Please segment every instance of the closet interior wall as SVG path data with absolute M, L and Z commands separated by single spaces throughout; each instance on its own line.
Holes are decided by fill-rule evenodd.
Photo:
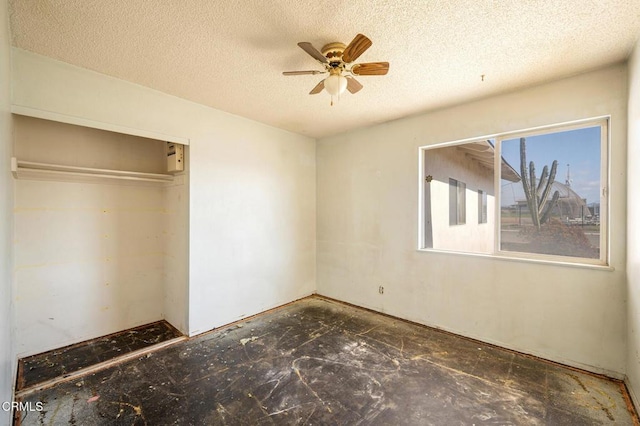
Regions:
M 18 356 L 27 356 L 162 319 L 166 319 L 182 331 L 186 332 L 187 306 L 186 251 L 188 235 L 188 195 L 187 174 L 183 173 L 170 183 L 110 179 L 89 183 L 67 178 L 15 179 L 15 277 L 17 284 L 16 311 Z M 14 155 L 17 160 L 58 165 L 166 174 L 166 142 L 34 118 L 14 115 Z

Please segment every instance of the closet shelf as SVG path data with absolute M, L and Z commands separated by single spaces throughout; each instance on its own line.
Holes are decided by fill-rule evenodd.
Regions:
M 11 161 L 11 169 L 13 174 L 16 179 L 28 179 L 62 181 L 105 183 L 117 181 L 122 181 L 132 183 L 157 184 L 162 185 L 171 184 L 174 180 L 174 176 L 170 174 L 161 174 L 118 170 L 81 167 L 25 161 L 18 160 L 14 156 Z

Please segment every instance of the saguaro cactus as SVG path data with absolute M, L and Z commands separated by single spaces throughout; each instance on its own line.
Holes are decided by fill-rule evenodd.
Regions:
M 540 180 L 536 186 L 535 164 L 532 160 L 529 164 L 529 168 L 527 171 L 526 150 L 526 142 L 525 138 L 520 138 L 520 166 L 522 182 L 528 207 L 535 227 L 540 230 L 541 225 L 546 222 L 550 216 L 552 208 L 556 204 L 559 197 L 559 192 L 555 191 L 550 202 L 547 203 L 550 191 L 555 178 L 558 162 L 554 160 L 551 167 L 551 172 L 549 173 L 548 166 L 544 166 Z

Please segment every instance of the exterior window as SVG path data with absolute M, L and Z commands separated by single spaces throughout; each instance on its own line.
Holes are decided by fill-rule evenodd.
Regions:
M 601 161 L 601 143 L 603 130 L 600 125 L 583 128 L 529 135 L 523 134 L 515 138 L 509 138 L 502 141 L 502 156 L 509 161 L 519 164 L 521 182 L 502 182 L 501 193 L 500 250 L 504 251 L 600 259 L 600 213 L 602 180 Z
M 483 224 L 487 223 L 487 196 L 486 192 L 482 190 L 478 190 L 478 223 Z
M 608 119 L 604 118 L 533 130 L 497 135 L 491 138 L 424 147 L 420 149 L 421 160 L 420 223 L 420 248 L 587 264 L 606 265 L 608 261 L 607 235 Z M 473 219 L 466 221 L 466 197 L 474 202 L 474 192 L 466 193 L 466 184 L 477 188 L 477 225 Z M 463 228 L 452 225 L 467 224 Z
M 449 181 L 449 225 L 460 225 L 466 223 L 466 184 L 455 179 L 450 178 Z

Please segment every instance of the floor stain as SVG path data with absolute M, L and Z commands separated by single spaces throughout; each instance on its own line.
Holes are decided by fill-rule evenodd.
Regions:
M 22 415 L 22 425 L 59 424 L 129 424 L 133 425 L 210 424 L 275 424 L 279 425 L 324 424 L 374 425 L 465 424 L 537 425 L 554 424 L 598 424 L 635 425 L 638 418 L 629 409 L 628 395 L 620 383 L 538 359 L 342 304 L 312 297 L 251 318 L 236 326 L 204 334 L 154 352 L 152 356 L 136 358 L 28 395 L 24 402 L 44 401 L 44 410 L 37 416 Z M 94 403 L 80 403 L 95 395 L 101 395 Z

